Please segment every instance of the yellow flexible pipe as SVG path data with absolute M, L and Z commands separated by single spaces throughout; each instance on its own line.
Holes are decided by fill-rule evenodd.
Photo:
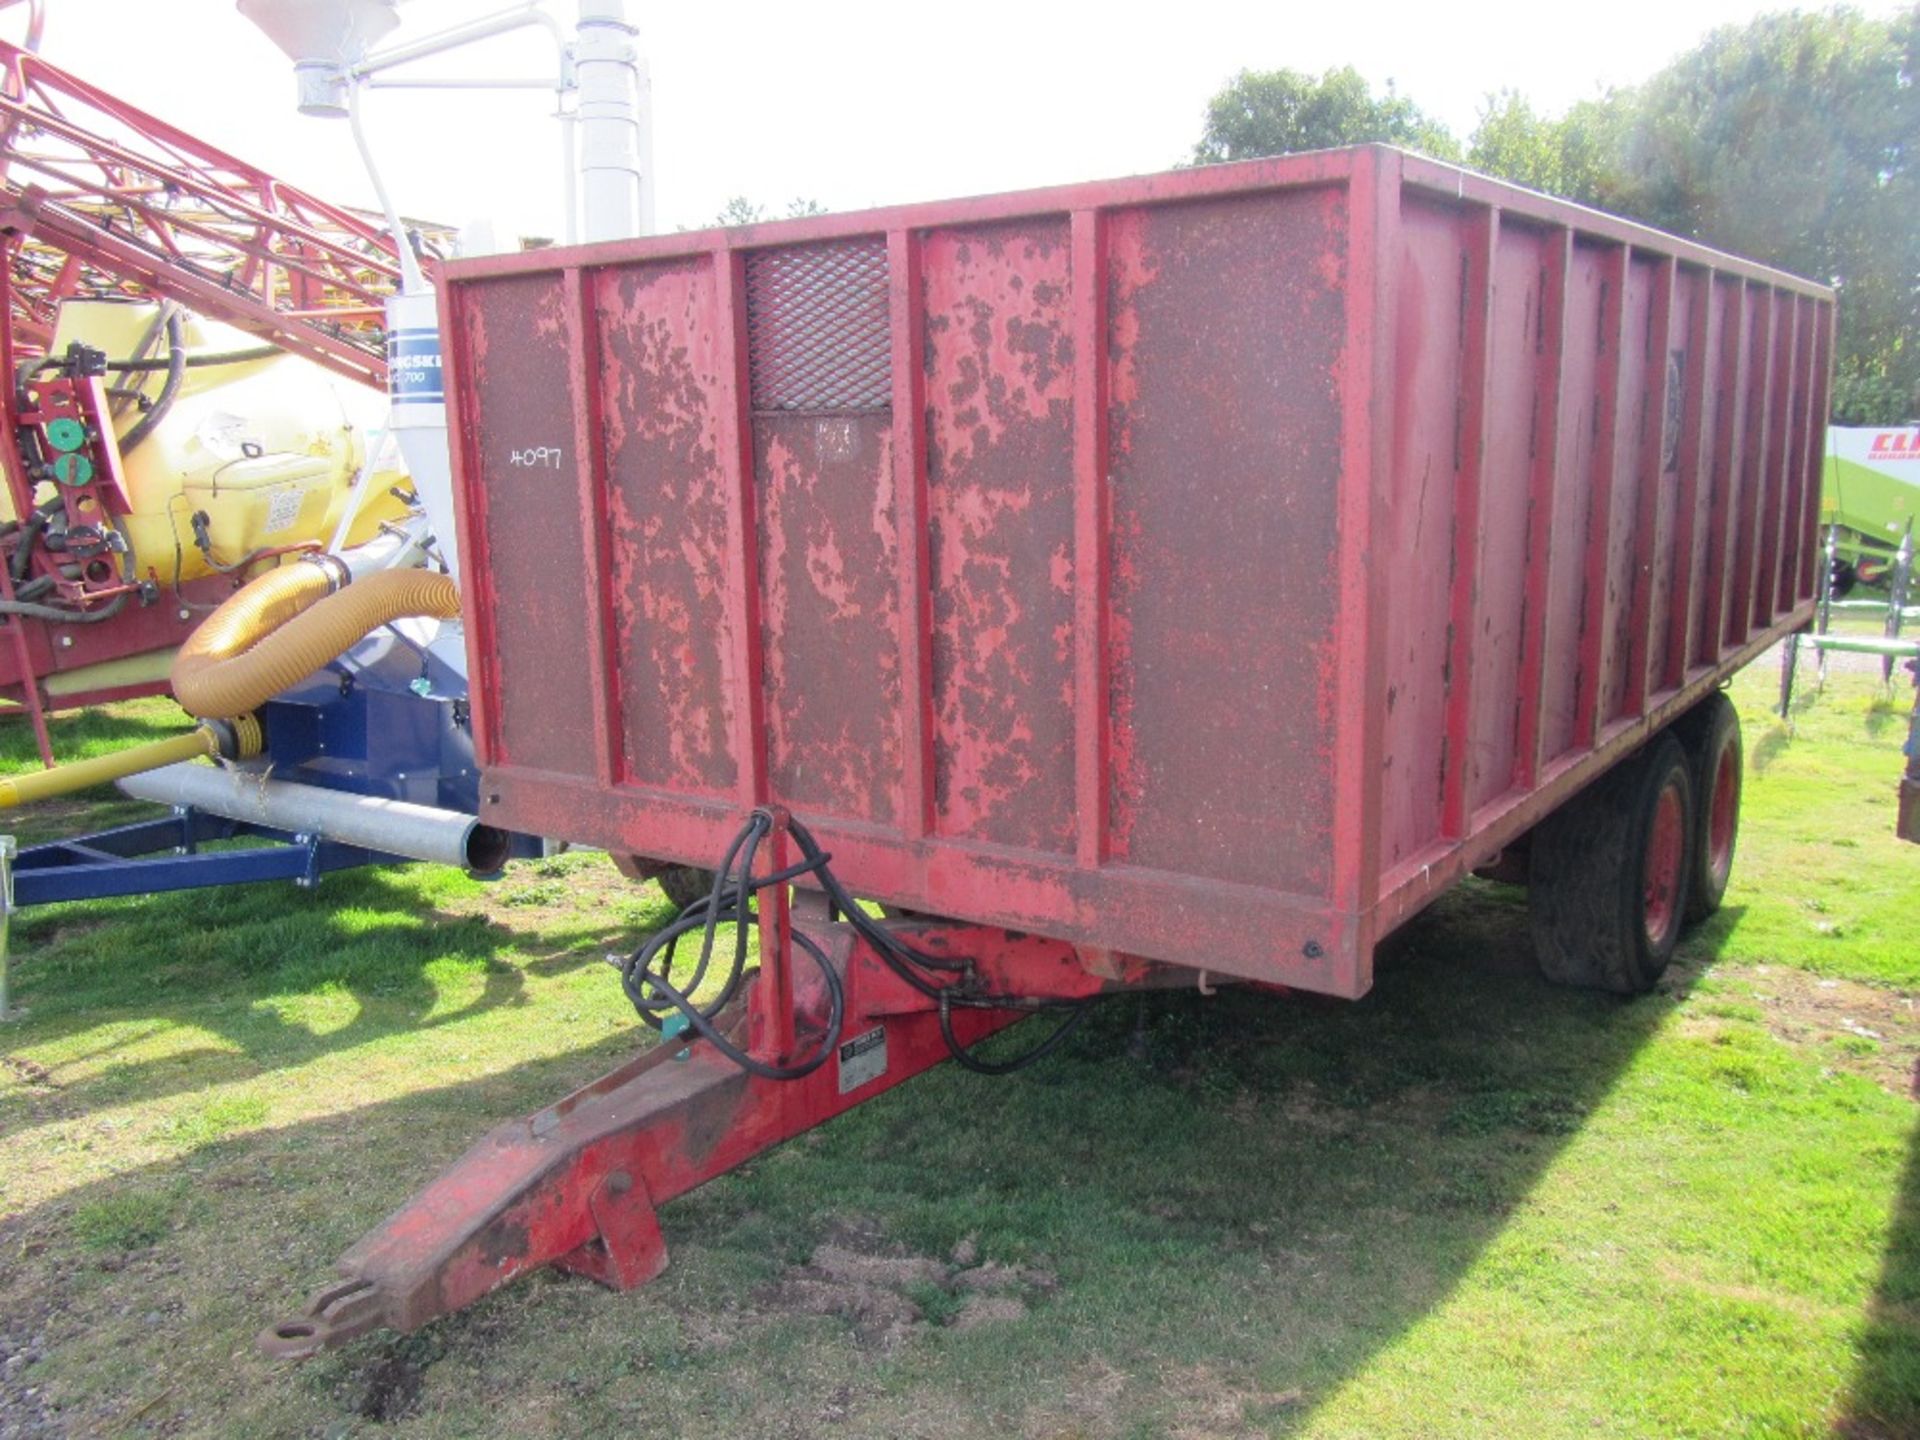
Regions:
M 231 726 L 207 721 L 188 733 L 29 774 L 0 779 L 0 809 L 9 809 L 70 793 L 172 763 L 204 756 L 243 760 L 261 753 L 262 733 L 255 717 L 243 714 Z
M 319 566 L 305 562 L 281 567 L 255 579 L 221 605 L 196 630 L 175 657 L 170 679 L 176 699 L 190 714 L 222 719 L 247 712 L 324 666 L 380 625 L 411 616 L 450 619 L 460 615 L 458 592 L 450 577 L 417 569 L 382 571 L 328 595 L 332 579 Z

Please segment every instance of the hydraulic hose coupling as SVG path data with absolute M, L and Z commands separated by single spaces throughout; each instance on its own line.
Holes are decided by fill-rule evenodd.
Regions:
M 225 720 L 206 721 L 185 734 L 30 774 L 0 779 L 0 809 L 8 809 L 71 793 L 178 762 L 205 756 L 228 761 L 253 758 L 264 750 L 264 733 L 257 716 L 247 713 Z

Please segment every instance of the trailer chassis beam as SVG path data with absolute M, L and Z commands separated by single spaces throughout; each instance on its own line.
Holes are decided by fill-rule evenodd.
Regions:
M 465 1306 L 532 1270 L 551 1263 L 625 1291 L 661 1274 L 669 1259 L 656 1208 L 950 1057 L 936 1003 L 904 984 L 849 924 L 790 913 L 784 889 L 761 893 L 762 967 L 714 1024 L 757 1059 L 783 1064 L 819 1045 L 829 1005 L 824 983 L 813 967 L 790 967 L 788 946 L 769 947 L 768 936 L 791 924 L 820 946 L 846 987 L 846 1018 L 834 1055 L 800 1079 L 762 1079 L 688 1033 L 667 1040 L 544 1110 L 494 1129 L 419 1194 L 349 1249 L 337 1263 L 342 1279 L 317 1291 L 303 1312 L 260 1333 L 260 1348 L 276 1358 L 305 1358 L 382 1327 L 408 1332 Z M 933 922 L 893 922 L 918 948 L 970 962 L 974 982 L 986 993 L 1073 1002 L 1121 989 L 1190 984 L 1193 972 L 1138 961 L 1091 972 L 1071 945 L 992 928 Z M 967 1048 L 1032 1014 L 1031 1008 L 966 1008 L 948 1013 L 955 1039 Z M 776 997 L 789 986 L 793 1002 L 783 1017 Z

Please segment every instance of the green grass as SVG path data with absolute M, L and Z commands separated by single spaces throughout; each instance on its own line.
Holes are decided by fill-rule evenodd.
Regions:
M 333 876 L 314 894 L 278 887 L 31 912 L 14 925 L 18 999 L 31 1013 L 0 1033 L 0 1333 L 43 1335 L 45 1357 L 0 1386 L 0 1430 L 26 1384 L 76 1433 L 179 1435 L 1197 1437 L 1909 1436 L 1920 1433 L 1920 1163 L 1912 1088 L 1920 1041 L 1920 851 L 1890 836 L 1905 713 L 1864 676 L 1837 675 L 1784 726 L 1766 716 L 1772 669 L 1738 682 L 1750 764 L 1741 852 L 1726 909 L 1692 936 L 1660 992 L 1633 1002 L 1551 989 L 1531 970 L 1522 892 L 1477 882 L 1448 897 L 1389 944 L 1366 1000 L 1179 994 L 1110 1004 L 1051 1062 L 1009 1081 L 939 1069 L 664 1210 L 673 1266 L 648 1289 L 623 1296 L 543 1273 L 413 1337 L 375 1336 L 300 1368 L 268 1365 L 250 1338 L 328 1276 L 334 1257 L 497 1120 L 534 1109 L 630 1055 L 640 1034 L 602 957 L 666 917 L 665 901 L 584 854 L 520 866 L 492 887 L 428 867 Z M 909 1291 L 928 1321 L 893 1347 L 779 1301 L 782 1277 L 849 1226 L 903 1252 L 946 1257 L 957 1246 L 1058 1277 L 1019 1319 L 960 1329 L 958 1298 L 932 1285 Z M 165 714 L 135 706 L 85 723 L 84 745 L 143 737 Z
M 73 1215 L 71 1230 L 74 1237 L 84 1249 L 96 1251 L 125 1251 L 152 1244 L 162 1238 L 170 1229 L 177 1207 L 177 1196 L 170 1191 L 143 1189 L 119 1191 L 78 1206 Z

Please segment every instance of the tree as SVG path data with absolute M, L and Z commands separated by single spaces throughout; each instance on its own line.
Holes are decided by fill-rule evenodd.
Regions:
M 1558 119 L 1543 116 L 1517 91 L 1506 90 L 1487 98 L 1469 145 L 1466 162 L 1469 167 L 1531 188 L 1601 208 L 1617 207 L 1615 158 L 1619 149 L 1622 108 L 1616 95 L 1579 103 Z
M 1636 94 L 1619 161 L 1621 208 L 1649 222 L 1835 285 L 1841 290 L 1835 410 L 1870 424 L 1903 419 L 1920 406 L 1920 96 L 1920 3 L 1886 20 L 1849 10 L 1765 15 L 1745 27 L 1721 29 L 1653 78 Z
M 767 209 L 742 195 L 735 195 L 727 200 L 711 223 L 725 227 L 760 223 L 770 218 Z M 802 197 L 788 201 L 783 219 L 828 214 L 828 208 L 816 200 Z
M 1839 287 L 1839 318 L 1833 413 L 1842 423 L 1892 423 L 1920 411 L 1920 66 L 1920 3 L 1887 18 L 1869 18 L 1850 8 L 1775 14 L 1714 32 L 1639 88 L 1585 102 L 1557 119 L 1543 117 L 1512 91 L 1490 97 L 1471 142 L 1468 163 L 1491 173 L 1609 210 Z
M 1193 162 L 1207 164 L 1375 141 L 1397 144 L 1446 160 L 1459 159 L 1459 143 L 1442 123 L 1427 115 L 1388 82 L 1384 96 L 1375 96 L 1360 72 L 1350 66 L 1329 70 L 1317 78 L 1296 70 L 1242 71 L 1210 100 L 1202 139 L 1194 146 Z

